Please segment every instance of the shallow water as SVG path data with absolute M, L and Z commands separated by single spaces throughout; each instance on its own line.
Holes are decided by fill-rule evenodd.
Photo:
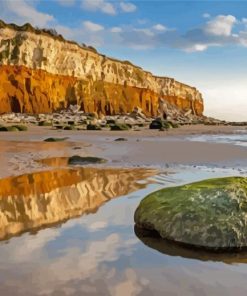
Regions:
M 222 143 L 231 144 L 239 146 L 247 147 L 247 130 L 242 130 L 240 131 L 236 131 L 236 134 L 222 135 L 200 135 L 188 137 L 189 140 L 194 141 L 203 142 L 207 142 Z
M 246 279 L 247 273 L 247 254 L 226 255 L 221 256 L 189 251 L 169 244 L 164 245 L 154 239 L 150 242 L 136 235 L 133 220 L 134 211 L 142 198 L 150 192 L 166 186 L 172 186 L 211 177 L 231 175 L 232 171 L 223 169 L 213 173 L 210 169 L 192 169 L 188 167 L 168 175 L 164 173 L 157 176 L 151 176 L 155 172 L 142 170 L 95 169 L 87 168 L 75 170 L 57 170 L 4 179 L 0 185 L 0 214 L 1 228 L 0 257 L 0 295 L 110 295 L 167 295 L 211 295 L 247 295 Z M 18 225 L 17 231 L 13 225 Z

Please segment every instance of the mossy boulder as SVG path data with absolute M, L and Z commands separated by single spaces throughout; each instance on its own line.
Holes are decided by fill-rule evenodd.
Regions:
M 151 129 L 168 130 L 166 129 L 172 128 L 172 127 L 171 123 L 167 121 L 163 121 L 158 119 L 153 120 L 150 124 L 149 127 Z
M 74 126 L 75 125 L 75 121 L 68 121 L 68 125 L 70 125 Z
M 116 120 L 112 119 L 108 119 L 107 122 L 107 124 L 116 124 Z
M 40 126 L 52 126 L 52 122 L 46 121 L 41 121 L 37 124 Z
M 7 131 L 6 132 L 8 131 L 12 131 L 10 132 L 15 131 L 19 131 L 19 129 L 17 127 L 13 126 L 1 126 L 0 129 L 0 131 L 5 131 L 3 132 Z
M 124 141 L 128 141 L 128 139 L 124 138 L 117 138 L 113 141 L 121 142 Z
M 25 125 L 14 125 L 13 127 L 17 128 L 19 131 L 27 131 L 28 129 L 29 128 Z
M 162 189 L 149 195 L 142 200 L 135 213 L 135 222 L 137 227 L 158 232 L 162 238 L 183 244 L 190 245 L 196 247 L 216 250 L 229 249 L 241 249 L 247 247 L 247 178 L 241 177 L 228 177 L 226 178 L 212 179 L 181 186 Z
M 43 141 L 48 142 L 59 142 L 64 141 L 69 138 L 66 137 L 62 138 L 56 138 L 50 137 L 52 138 L 48 138 Z
M 112 131 L 117 131 L 128 130 L 132 127 L 130 125 L 126 124 L 113 124 L 115 125 L 111 125 L 110 128 Z
M 75 130 L 76 129 L 74 125 L 69 125 L 67 126 L 66 126 L 62 129 L 67 130 Z
M 101 127 L 97 125 L 92 124 L 88 124 L 87 126 L 87 130 L 101 130 Z
M 69 157 L 68 162 L 69 165 L 78 165 L 95 164 L 104 163 L 107 161 L 104 159 L 96 157 L 92 157 L 88 156 L 89 157 L 83 157 L 76 155 L 75 156 Z
M 61 130 L 65 128 L 65 126 L 63 125 L 55 125 L 54 127 L 57 129 Z

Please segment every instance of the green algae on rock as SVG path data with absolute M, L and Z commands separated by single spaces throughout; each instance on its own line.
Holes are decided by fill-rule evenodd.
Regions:
M 87 130 L 101 130 L 101 127 L 97 125 L 93 124 L 88 124 L 87 126 Z
M 142 200 L 135 213 L 135 222 L 137 227 L 157 231 L 161 237 L 179 243 L 203 248 L 216 250 L 227 249 L 239 249 L 247 247 L 247 178 L 241 177 L 228 177 L 226 178 L 211 179 L 181 186 L 162 189 L 149 195 Z
M 48 138 L 43 141 L 48 142 L 59 142 L 64 141 L 68 139 L 68 137 L 60 138 L 56 138 L 50 137 L 52 138 Z
M 104 163 L 107 161 L 104 159 L 96 157 L 92 157 L 88 156 L 89 157 L 83 157 L 76 155 L 69 157 L 68 162 L 69 165 L 82 165 L 91 164 Z
M 16 126 L 0 126 L 0 131 L 5 131 L 3 132 L 11 131 L 9 132 L 18 131 L 25 131 L 28 129 L 24 129 L 24 126 L 14 125 Z
M 12 127 L 14 127 L 20 131 L 27 131 L 28 129 L 29 128 L 25 125 L 15 125 Z
M 127 124 L 115 124 L 110 126 L 111 131 L 118 131 L 127 130 L 131 129 L 131 126 Z

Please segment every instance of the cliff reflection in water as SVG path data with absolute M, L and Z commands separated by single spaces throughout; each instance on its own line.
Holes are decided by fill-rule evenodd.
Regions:
M 107 169 L 83 168 L 78 170 L 66 169 L 60 169 L 23 175 L 0 180 L 0 239 L 2 240 L 21 233 L 48 226 L 83 214 L 94 213 L 102 204 L 111 199 L 134 191 L 145 187 L 145 185 L 135 182 L 153 175 L 154 171 L 142 169 Z

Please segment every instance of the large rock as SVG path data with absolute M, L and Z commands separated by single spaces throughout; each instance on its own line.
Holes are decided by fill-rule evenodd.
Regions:
M 217 250 L 226 249 L 239 249 L 247 247 L 247 178 L 241 177 L 230 177 L 207 180 L 182 186 L 163 189 L 153 193 L 142 200 L 135 213 L 135 222 L 138 227 L 150 230 L 155 230 L 163 238 L 183 244 L 191 245 L 204 248 Z

